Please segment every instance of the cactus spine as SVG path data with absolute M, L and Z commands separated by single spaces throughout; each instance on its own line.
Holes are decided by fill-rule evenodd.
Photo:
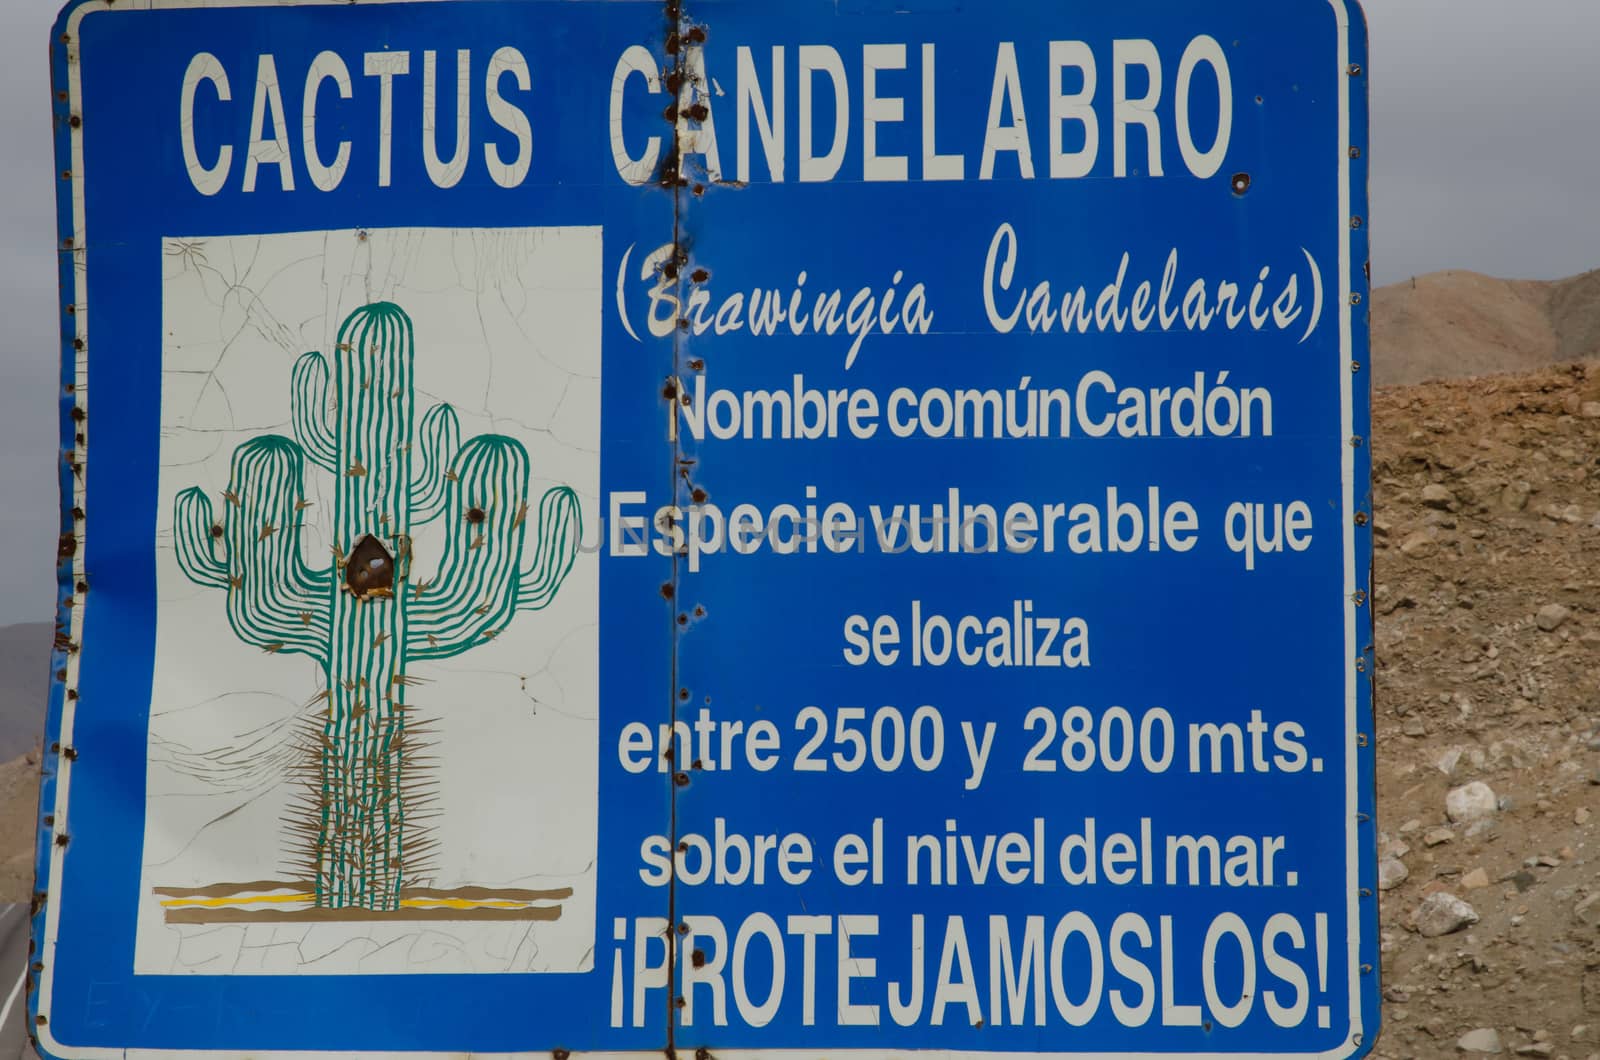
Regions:
M 235 450 L 220 522 L 206 493 L 191 487 L 175 500 L 175 550 L 182 571 L 198 585 L 226 590 L 228 622 L 239 639 L 270 652 L 310 656 L 324 669 L 323 707 L 309 741 L 306 797 L 289 827 L 318 908 L 398 911 L 403 886 L 423 869 L 431 845 L 420 819 L 429 791 L 419 725 L 407 720 L 408 665 L 462 654 L 502 633 L 520 610 L 538 610 L 552 601 L 575 560 L 582 525 L 578 499 L 568 486 L 549 490 L 538 503 L 532 562 L 522 567 L 529 512 L 529 458 L 521 443 L 488 434 L 461 444 L 458 418 L 449 405 L 434 405 L 416 426 L 412 322 L 398 306 L 380 302 L 355 311 L 339 330 L 332 374 L 320 353 L 307 353 L 294 368 L 291 397 L 294 439 L 273 435 L 249 440 Z M 334 563 L 314 570 L 305 563 L 299 534 L 306 509 L 304 475 L 307 461 L 336 477 L 332 523 Z M 436 574 L 424 580 L 413 578 L 413 529 L 443 517 L 445 543 Z

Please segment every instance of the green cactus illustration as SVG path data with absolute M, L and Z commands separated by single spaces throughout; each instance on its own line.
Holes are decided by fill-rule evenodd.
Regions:
M 529 511 L 529 456 L 518 440 L 490 434 L 461 443 L 458 418 L 449 404 L 435 405 L 415 424 L 413 324 L 401 307 L 379 302 L 354 312 L 340 327 L 332 372 L 319 352 L 302 356 L 292 376 L 293 439 L 274 435 L 250 439 L 235 450 L 220 520 L 200 488 L 185 489 L 175 500 L 175 550 L 181 568 L 190 581 L 226 591 L 227 620 L 240 640 L 270 652 L 308 656 L 320 663 L 325 677 L 324 704 L 308 741 L 307 796 L 290 827 L 297 840 L 295 859 L 313 885 L 316 907 L 399 911 L 402 887 L 424 867 L 431 846 L 422 818 L 430 792 L 419 724 L 406 718 L 410 664 L 458 656 L 502 634 L 518 611 L 545 608 L 575 563 L 582 517 L 576 492 L 565 486 L 548 490 L 536 504 L 533 556 L 522 566 Z M 321 570 L 306 565 L 301 541 L 307 461 L 336 477 L 331 525 L 333 562 Z M 424 579 L 413 577 L 412 530 L 442 517 L 445 538 L 436 573 Z

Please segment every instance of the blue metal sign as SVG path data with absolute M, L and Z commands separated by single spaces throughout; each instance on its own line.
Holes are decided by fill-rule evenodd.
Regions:
M 63 300 L 60 621 L 41 814 L 30 1018 L 46 1056 L 569 1053 L 1358 1057 L 1379 1030 L 1373 806 L 1365 26 L 1353 0 L 1078 3 L 851 0 L 306 3 L 74 0 L 53 37 Z

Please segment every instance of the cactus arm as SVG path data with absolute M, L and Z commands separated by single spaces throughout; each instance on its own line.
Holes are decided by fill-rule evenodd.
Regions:
M 576 493 L 570 488 L 563 486 L 547 491 L 539 503 L 536 549 L 530 569 L 521 575 L 517 607 L 521 610 L 539 610 L 549 605 L 574 565 L 582 532 L 581 508 Z
M 460 425 L 456 414 L 449 404 L 439 404 L 432 407 L 425 416 L 418 432 L 418 443 L 421 459 L 414 463 L 414 474 L 410 488 L 413 525 L 423 525 L 443 514 L 448 491 L 448 473 L 460 448 Z
M 229 586 L 229 575 L 226 560 L 217 558 L 215 545 L 219 543 L 213 534 L 214 518 L 211 502 L 199 488 L 191 488 L 180 493 L 174 503 L 174 537 L 177 561 L 181 570 L 192 582 L 203 587 L 225 589 Z
M 320 353 L 312 352 L 301 357 L 294 368 L 291 395 L 294 434 L 307 457 L 315 464 L 325 470 L 337 473 L 335 432 L 330 419 L 327 397 L 329 378 L 328 366 Z
M 330 574 L 310 571 L 301 554 L 300 535 L 304 455 L 297 444 L 280 436 L 265 436 L 248 441 L 235 451 L 224 529 L 229 561 L 228 618 L 238 638 L 267 651 L 303 654 L 326 662 L 329 639 Z
M 444 555 L 435 578 L 406 586 L 408 613 L 407 649 L 410 659 L 439 659 L 453 657 L 491 639 L 510 624 L 517 607 L 520 557 L 525 536 L 529 467 L 526 451 L 517 441 L 496 435 L 474 438 L 459 453 L 448 482 Z

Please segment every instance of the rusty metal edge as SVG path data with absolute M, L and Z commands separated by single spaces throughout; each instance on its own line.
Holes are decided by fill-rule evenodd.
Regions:
M 87 360 L 86 333 L 78 306 L 84 301 L 79 279 L 84 261 L 80 214 L 83 188 L 73 157 L 81 157 L 81 115 L 71 73 L 77 58 L 74 31 L 94 0 L 72 0 L 61 9 L 50 31 L 50 83 L 57 194 L 57 253 L 60 300 L 57 314 L 61 344 L 58 400 L 60 433 L 57 462 L 60 509 L 55 627 L 43 749 L 40 760 L 40 791 L 36 832 L 35 879 L 30 905 L 31 931 L 28 954 L 26 1025 L 32 1047 L 44 1058 L 62 1055 L 47 1028 L 48 1013 L 41 1010 L 41 978 L 47 972 L 45 946 L 47 922 L 55 912 L 50 884 L 54 862 L 70 838 L 65 822 L 55 819 L 63 764 L 71 755 L 62 738 L 69 697 L 76 697 L 75 681 L 83 611 L 82 598 L 87 587 L 83 567 L 83 477 L 87 432 L 87 397 L 80 383 Z

